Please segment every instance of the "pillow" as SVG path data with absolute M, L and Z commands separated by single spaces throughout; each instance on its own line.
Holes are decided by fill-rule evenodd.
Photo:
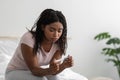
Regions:
M 0 40 L 0 53 L 3 53 L 9 56 L 10 56 L 14 53 L 16 46 L 17 48 L 18 42 L 20 40 L 17 39 L 4 39 Z
M 7 67 L 7 65 L 11 58 L 18 44 L 19 40 L 20 39 L 15 38 L 17 39 L 12 39 L 6 38 L 8 39 L 0 39 L 0 75 L 4 75 L 6 67 Z

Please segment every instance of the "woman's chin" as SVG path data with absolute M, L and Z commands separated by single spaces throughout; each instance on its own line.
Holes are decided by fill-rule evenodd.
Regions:
M 51 42 L 53 43 L 58 42 L 56 41 L 58 40 L 54 40 L 54 41 Z
M 57 42 L 58 39 L 52 39 L 52 42 Z

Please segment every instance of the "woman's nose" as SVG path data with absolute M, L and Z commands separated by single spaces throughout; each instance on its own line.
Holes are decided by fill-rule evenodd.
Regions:
M 54 33 L 54 37 L 57 37 L 58 36 L 58 32 L 56 30 Z

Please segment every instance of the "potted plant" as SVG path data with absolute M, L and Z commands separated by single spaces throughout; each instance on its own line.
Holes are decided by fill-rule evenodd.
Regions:
M 106 43 L 104 43 L 108 46 L 106 48 L 105 46 L 102 50 L 102 54 L 108 56 L 109 56 L 109 58 L 105 60 L 108 62 L 113 62 L 115 67 L 116 67 L 119 75 L 119 79 L 120 77 L 120 38 L 118 37 L 113 37 L 107 32 L 103 32 L 98 34 L 94 37 L 94 40 L 101 41 L 102 40 L 106 40 Z

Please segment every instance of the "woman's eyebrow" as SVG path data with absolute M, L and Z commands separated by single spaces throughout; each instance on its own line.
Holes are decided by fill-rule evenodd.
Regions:
M 56 28 L 52 27 L 49 28 L 56 30 Z M 59 30 L 62 30 L 64 28 L 59 28 Z
M 57 30 L 53 27 L 50 27 L 50 29 L 52 29 Z
M 63 28 L 58 28 L 61 30 L 63 30 Z

